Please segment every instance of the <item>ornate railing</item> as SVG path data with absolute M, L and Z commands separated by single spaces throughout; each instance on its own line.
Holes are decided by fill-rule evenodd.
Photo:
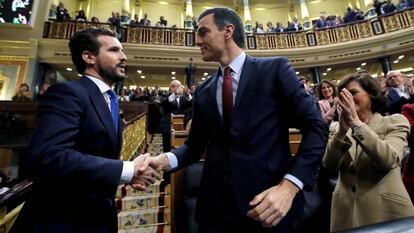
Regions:
M 414 26 L 414 7 L 405 11 L 399 12 L 349 24 L 344 24 L 339 26 L 305 31 L 295 32 L 255 34 L 256 33 L 246 34 L 247 49 L 282 49 L 312 47 L 351 41 L 375 36 L 408 28 Z M 122 42 L 150 45 L 181 46 L 195 46 L 195 31 L 190 29 L 167 28 L 147 27 L 133 27 L 125 26 L 118 30 L 122 35 L 120 37 Z M 44 36 L 46 38 L 67 39 L 71 37 L 75 31 L 85 28 L 98 26 L 110 28 L 115 31 L 115 27 L 108 24 L 95 24 L 88 22 L 78 22 L 74 21 L 62 22 L 50 21 L 46 22 Z
M 121 160 L 131 160 L 135 156 L 138 151 L 139 154 L 141 146 L 145 145 L 146 133 L 147 114 L 143 113 L 135 118 L 124 128 L 123 135 L 123 143 L 121 153 Z

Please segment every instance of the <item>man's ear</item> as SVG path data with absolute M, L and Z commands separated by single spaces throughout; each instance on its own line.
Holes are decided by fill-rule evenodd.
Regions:
M 228 39 L 232 38 L 232 36 L 234 32 L 234 25 L 232 24 L 227 24 L 224 28 L 225 32 L 225 36 L 227 40 Z
M 96 56 L 91 53 L 92 52 L 87 51 L 83 51 L 82 56 L 82 57 L 86 64 L 90 64 L 91 65 L 95 64 L 96 60 Z

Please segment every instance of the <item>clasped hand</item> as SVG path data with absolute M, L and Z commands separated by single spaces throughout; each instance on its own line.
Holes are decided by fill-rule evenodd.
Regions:
M 345 88 L 341 90 L 340 96 L 338 102 L 339 106 L 338 108 L 339 118 L 339 122 L 340 130 L 342 134 L 346 134 L 346 133 L 350 127 L 354 126 L 357 122 L 360 122 L 360 120 L 357 113 L 353 97 L 353 95 Z
M 142 154 L 135 158 L 134 163 L 134 175 L 130 184 L 132 188 L 142 191 L 146 190 L 146 187 L 154 183 L 158 180 L 162 180 L 161 172 L 168 169 L 168 158 L 163 154 L 153 157 L 149 156 L 151 155 L 147 153 L 146 154 Z

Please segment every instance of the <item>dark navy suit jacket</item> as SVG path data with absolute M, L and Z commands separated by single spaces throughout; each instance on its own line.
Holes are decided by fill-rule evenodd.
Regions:
M 216 200 L 221 198 L 220 190 L 216 190 L 216 185 L 222 177 L 217 170 L 224 157 L 230 156 L 231 177 L 237 203 L 243 216 L 251 209 L 248 203 L 253 200 L 254 196 L 269 188 L 278 184 L 286 173 L 291 174 L 303 182 L 305 191 L 313 188 L 320 165 L 320 161 L 326 146 L 328 130 L 311 96 L 306 93 L 295 73 L 285 58 L 255 58 L 247 56 L 242 69 L 234 107 L 232 125 L 230 129 L 230 140 L 225 137 L 226 133 L 223 126 L 223 120 L 219 113 L 216 97 L 218 74 L 214 75 L 197 88 L 193 100 L 193 119 L 192 126 L 185 144 L 173 152 L 177 157 L 179 166 L 185 166 L 198 160 L 207 147 L 206 158 L 197 206 L 196 218 L 199 223 L 211 218 L 210 214 Z M 289 147 L 288 127 L 296 127 L 300 129 L 302 134 L 302 142 L 296 156 L 292 158 Z M 301 211 L 299 198 L 296 198 L 289 214 L 298 217 L 297 213 Z
M 34 181 L 33 189 L 21 212 L 15 224 L 15 232 L 54 232 L 58 233 L 73 232 L 117 232 L 117 214 L 114 199 L 115 193 L 120 180 L 123 164 L 119 159 L 122 131 L 116 132 L 110 111 L 106 102 L 98 87 L 85 76 L 78 81 L 57 84 L 50 87 L 38 107 L 37 120 L 37 127 L 32 137 L 28 154 L 23 161 L 25 170 L 28 178 Z

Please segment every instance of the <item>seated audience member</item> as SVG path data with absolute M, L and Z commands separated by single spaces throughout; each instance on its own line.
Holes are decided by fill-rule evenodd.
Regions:
M 134 19 L 131 19 L 129 23 L 129 26 L 135 28 L 135 27 L 139 27 L 140 25 L 139 19 L 137 14 L 135 14 L 134 17 Z
M 399 113 L 401 113 L 402 106 L 407 103 L 411 103 L 414 99 L 408 94 L 404 92 L 404 87 L 405 79 L 401 72 L 399 71 L 390 71 L 386 76 L 386 83 L 388 87 L 386 111 L 390 114 Z
M 386 100 L 378 82 L 367 74 L 353 74 L 344 78 L 339 85 L 340 95 L 338 102 L 340 111 L 338 127 L 331 127 L 332 136 L 329 141 L 322 162 L 323 166 L 332 172 L 339 171 L 339 179 L 334 191 L 331 212 L 331 231 L 338 231 L 410 216 L 414 216 L 414 207 L 401 179 L 400 162 L 404 154 L 404 148 L 407 144 L 407 138 L 410 128 L 409 123 L 405 117 L 399 114 L 384 117 L 378 113 L 381 108 L 385 107 Z
M 26 83 L 22 83 L 21 85 L 20 83 L 19 89 L 16 94 L 12 97 L 12 101 L 24 102 L 28 102 L 32 100 L 31 95 L 29 91 L 29 87 Z
M 261 24 L 260 22 L 256 28 L 256 33 L 260 33 L 260 34 L 265 32 L 262 22 Z
M 300 23 L 299 22 L 297 17 L 295 17 L 292 22 L 289 23 L 288 27 L 288 31 L 301 31 L 302 29 L 302 27 Z
M 328 125 L 332 123 L 332 121 L 338 121 L 337 106 L 337 91 L 335 86 L 331 82 L 327 80 L 323 80 L 319 85 L 318 89 L 319 103 L 321 114 L 324 120 Z
M 76 17 L 76 21 L 85 22 L 87 21 L 87 18 L 85 14 L 84 10 L 80 10 L 78 13 L 78 15 Z
M 68 11 L 65 7 L 63 2 L 59 2 L 59 4 L 56 10 L 56 21 L 60 21 L 59 22 L 63 21 L 70 20 L 70 16 Z
M 385 14 L 389 14 L 394 12 L 394 10 L 395 12 L 397 8 L 395 6 L 391 1 L 392 0 L 387 0 L 386 4 L 382 6 L 382 10 L 384 13 Z
M 402 11 L 408 8 L 408 2 L 407 4 L 406 0 L 399 0 L 399 2 L 396 7 L 398 11 Z
M 144 19 L 143 17 L 139 22 L 140 26 L 151 26 L 151 22 L 148 18 L 148 16 L 146 12 L 144 15 Z
M 164 16 L 160 16 L 160 20 L 156 23 L 156 27 L 166 27 L 167 25 L 167 20 L 164 19 Z
M 270 21 L 268 22 L 267 23 L 267 28 L 266 32 L 268 33 L 272 33 L 275 32 L 275 28 L 273 26 L 272 22 Z
M 402 114 L 407 118 L 410 123 L 411 129 L 410 134 L 408 138 L 408 143 L 410 150 L 410 152 L 408 156 L 404 161 L 402 168 L 402 179 L 406 189 L 408 192 L 412 201 L 414 200 L 414 104 L 405 104 L 402 108 Z
M 314 26 L 314 28 L 319 29 L 325 28 L 329 25 L 327 25 L 327 20 L 325 15 L 321 15 L 319 19 L 316 22 Z
M 385 1 L 375 0 L 374 0 L 374 4 L 375 10 L 378 16 L 380 16 L 384 14 L 383 9 L 382 11 L 382 6 L 386 3 Z
M 130 102 L 129 96 L 128 96 L 124 93 L 126 92 L 125 89 L 121 89 L 118 97 L 118 101 L 121 102 Z
M 274 29 L 276 33 L 277 32 L 285 32 L 287 29 L 283 27 L 281 23 L 279 22 L 276 23 L 276 28 Z
M 94 24 L 98 24 L 99 23 L 99 19 L 98 18 L 94 16 L 94 17 L 91 18 L 91 22 Z

